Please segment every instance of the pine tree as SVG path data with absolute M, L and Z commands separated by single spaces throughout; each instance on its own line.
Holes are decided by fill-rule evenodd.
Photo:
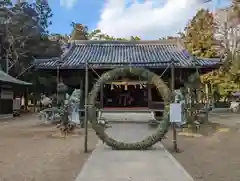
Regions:
M 0 8 L 2 8 L 6 6 L 11 6 L 12 4 L 11 0 L 1 0 L 0 3 Z
M 60 52 L 60 46 L 48 40 L 48 26 L 52 23 L 48 20 L 52 15 L 51 10 L 47 3 L 41 0 L 35 0 L 32 4 L 25 1 L 20 1 L 12 6 L 10 1 L 4 0 L 4 1 L 0 6 L 0 20 L 2 20 L 0 26 L 0 63 L 4 69 L 12 75 L 16 76 L 28 67 L 33 59 L 32 57 L 40 57 L 53 56 L 58 56 Z
M 51 9 L 48 4 L 47 1 L 41 0 L 35 0 L 37 1 L 33 4 L 34 6 L 34 8 L 38 16 L 38 20 L 41 27 L 44 31 L 44 33 L 48 33 L 48 32 L 47 28 L 48 30 L 49 25 L 53 24 L 52 23 L 50 20 L 50 19 L 53 15 Z

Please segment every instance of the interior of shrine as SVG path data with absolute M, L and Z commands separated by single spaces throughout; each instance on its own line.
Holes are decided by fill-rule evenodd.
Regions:
M 161 96 L 157 91 L 155 87 L 145 81 L 140 80 L 138 77 L 129 76 L 129 78 L 121 78 L 118 80 L 110 82 L 105 83 L 99 93 L 98 100 L 100 104 L 103 109 L 114 108 L 135 108 L 133 109 L 140 108 L 148 108 L 153 102 L 159 104 L 163 104 L 163 100 Z
M 148 88 L 146 84 L 140 84 L 142 83 L 136 84 L 131 84 L 131 82 L 128 82 L 129 84 L 122 85 L 120 81 L 119 85 L 118 83 L 114 84 L 105 84 L 103 90 L 103 108 L 112 107 L 123 107 L 121 108 L 128 107 L 148 107 Z

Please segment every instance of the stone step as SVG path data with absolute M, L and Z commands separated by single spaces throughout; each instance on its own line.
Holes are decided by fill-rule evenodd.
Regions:
M 149 121 L 151 120 L 155 120 L 154 112 L 149 111 L 147 112 L 122 112 L 106 111 L 102 111 L 99 116 L 99 119 L 104 119 L 110 122 L 140 122 L 144 123 Z

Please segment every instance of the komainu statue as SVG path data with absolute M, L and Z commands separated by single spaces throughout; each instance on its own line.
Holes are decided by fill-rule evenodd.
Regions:
M 66 93 L 68 89 L 66 85 L 62 83 L 59 83 L 57 87 L 58 91 L 57 97 L 56 94 L 53 95 L 49 98 L 44 95 L 41 96 L 41 104 L 42 104 L 44 109 L 40 111 L 39 117 L 44 120 L 50 122 L 48 121 L 53 122 L 58 121 L 60 118 L 61 111 L 63 108 L 66 95 Z
M 81 90 L 79 89 L 75 89 L 71 95 L 70 97 L 68 94 L 66 94 L 63 106 L 61 109 L 60 113 L 61 115 L 61 123 L 57 125 L 57 128 L 60 128 L 61 133 L 65 136 L 69 133 L 74 131 L 80 124 L 79 113 L 79 108 L 80 102 Z

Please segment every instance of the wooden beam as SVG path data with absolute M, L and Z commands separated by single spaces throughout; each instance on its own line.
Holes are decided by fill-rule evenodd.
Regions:
M 123 80 L 125 81 L 110 81 L 105 83 L 105 84 L 109 84 L 122 85 L 127 85 L 125 84 L 130 85 L 135 85 L 142 84 L 146 84 L 149 82 L 145 81 L 133 81 L 129 80 L 131 81 L 127 81 Z

